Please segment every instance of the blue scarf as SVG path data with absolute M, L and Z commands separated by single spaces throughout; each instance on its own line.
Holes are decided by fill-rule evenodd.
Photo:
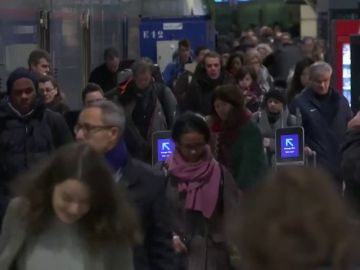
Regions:
M 127 162 L 128 156 L 128 152 L 127 147 L 124 141 L 120 140 L 116 146 L 108 152 L 105 154 L 105 158 L 115 173 L 116 172 L 120 169 L 124 168 Z

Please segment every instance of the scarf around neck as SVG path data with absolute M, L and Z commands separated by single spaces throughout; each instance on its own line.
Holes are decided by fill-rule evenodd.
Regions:
M 179 192 L 186 192 L 185 207 L 187 209 L 201 212 L 204 217 L 210 219 L 214 212 L 217 204 L 219 195 L 221 175 L 221 168 L 219 164 L 212 155 L 209 147 L 207 147 L 205 156 L 198 163 L 190 163 L 184 160 L 180 154 L 175 150 L 173 154 L 168 158 L 167 163 L 169 173 L 178 179 L 177 187 Z
M 120 140 L 116 146 L 105 154 L 105 158 L 107 162 L 113 170 L 115 174 L 119 169 L 123 169 L 125 166 L 127 162 L 128 156 L 128 152 L 127 147 L 124 141 Z

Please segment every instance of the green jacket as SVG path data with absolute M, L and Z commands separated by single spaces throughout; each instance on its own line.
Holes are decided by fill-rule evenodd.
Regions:
M 232 171 L 236 182 L 240 189 L 245 190 L 249 188 L 254 187 L 261 179 L 266 170 L 266 165 L 263 144 L 262 136 L 260 130 L 253 122 L 249 121 L 244 126 L 240 128 L 239 135 L 237 139 L 230 149 L 230 153 L 232 161 L 233 166 Z

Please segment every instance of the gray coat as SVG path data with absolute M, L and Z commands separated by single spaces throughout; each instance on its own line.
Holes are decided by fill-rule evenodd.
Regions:
M 19 211 L 20 211 L 21 200 L 17 198 L 10 203 L 4 219 L 3 221 L 2 232 L 0 236 L 0 270 L 11 270 L 17 258 L 29 235 L 25 222 L 21 218 Z M 95 255 L 87 256 L 88 260 L 85 264 L 84 269 L 91 270 L 115 270 L 119 269 L 124 270 L 133 270 L 133 261 L 130 247 L 119 245 L 118 247 L 110 246 L 99 253 Z
M 284 128 L 294 126 L 301 126 L 301 116 L 295 116 L 289 113 L 288 109 L 285 109 L 281 114 L 278 120 L 274 124 L 270 124 L 268 119 L 267 112 L 263 110 L 257 112 L 252 115 L 252 121 L 257 124 L 260 130 L 263 137 L 270 139 L 270 145 L 266 149 L 268 159 L 270 165 L 272 165 L 275 152 L 275 134 L 276 130 L 280 128 Z

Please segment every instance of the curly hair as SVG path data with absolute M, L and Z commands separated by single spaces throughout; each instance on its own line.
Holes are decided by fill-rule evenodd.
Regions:
M 268 270 L 313 269 L 331 265 L 332 269 L 348 269 L 356 249 L 353 245 L 354 236 L 350 219 L 350 213 L 342 199 L 338 189 L 325 174 L 317 170 L 295 167 L 280 169 L 267 179 L 263 186 L 258 189 L 251 201 L 247 203 L 242 218 L 239 236 L 240 249 L 247 269 L 252 270 Z
M 56 151 L 52 157 L 44 163 L 36 167 L 30 172 L 20 178 L 22 184 L 18 190 L 22 203 L 20 210 L 24 220 L 28 225 L 29 230 L 34 234 L 38 234 L 45 230 L 55 215 L 52 204 L 53 191 L 55 186 L 69 179 L 75 179 L 88 186 L 90 193 L 90 211 L 78 221 L 81 228 L 82 234 L 92 248 L 98 248 L 105 244 L 116 242 L 125 242 L 132 244 L 138 241 L 139 236 L 137 231 L 138 225 L 138 221 L 133 209 L 129 204 L 123 190 L 115 185 L 111 172 L 104 160 L 89 145 L 82 143 L 74 143 L 64 146 Z

